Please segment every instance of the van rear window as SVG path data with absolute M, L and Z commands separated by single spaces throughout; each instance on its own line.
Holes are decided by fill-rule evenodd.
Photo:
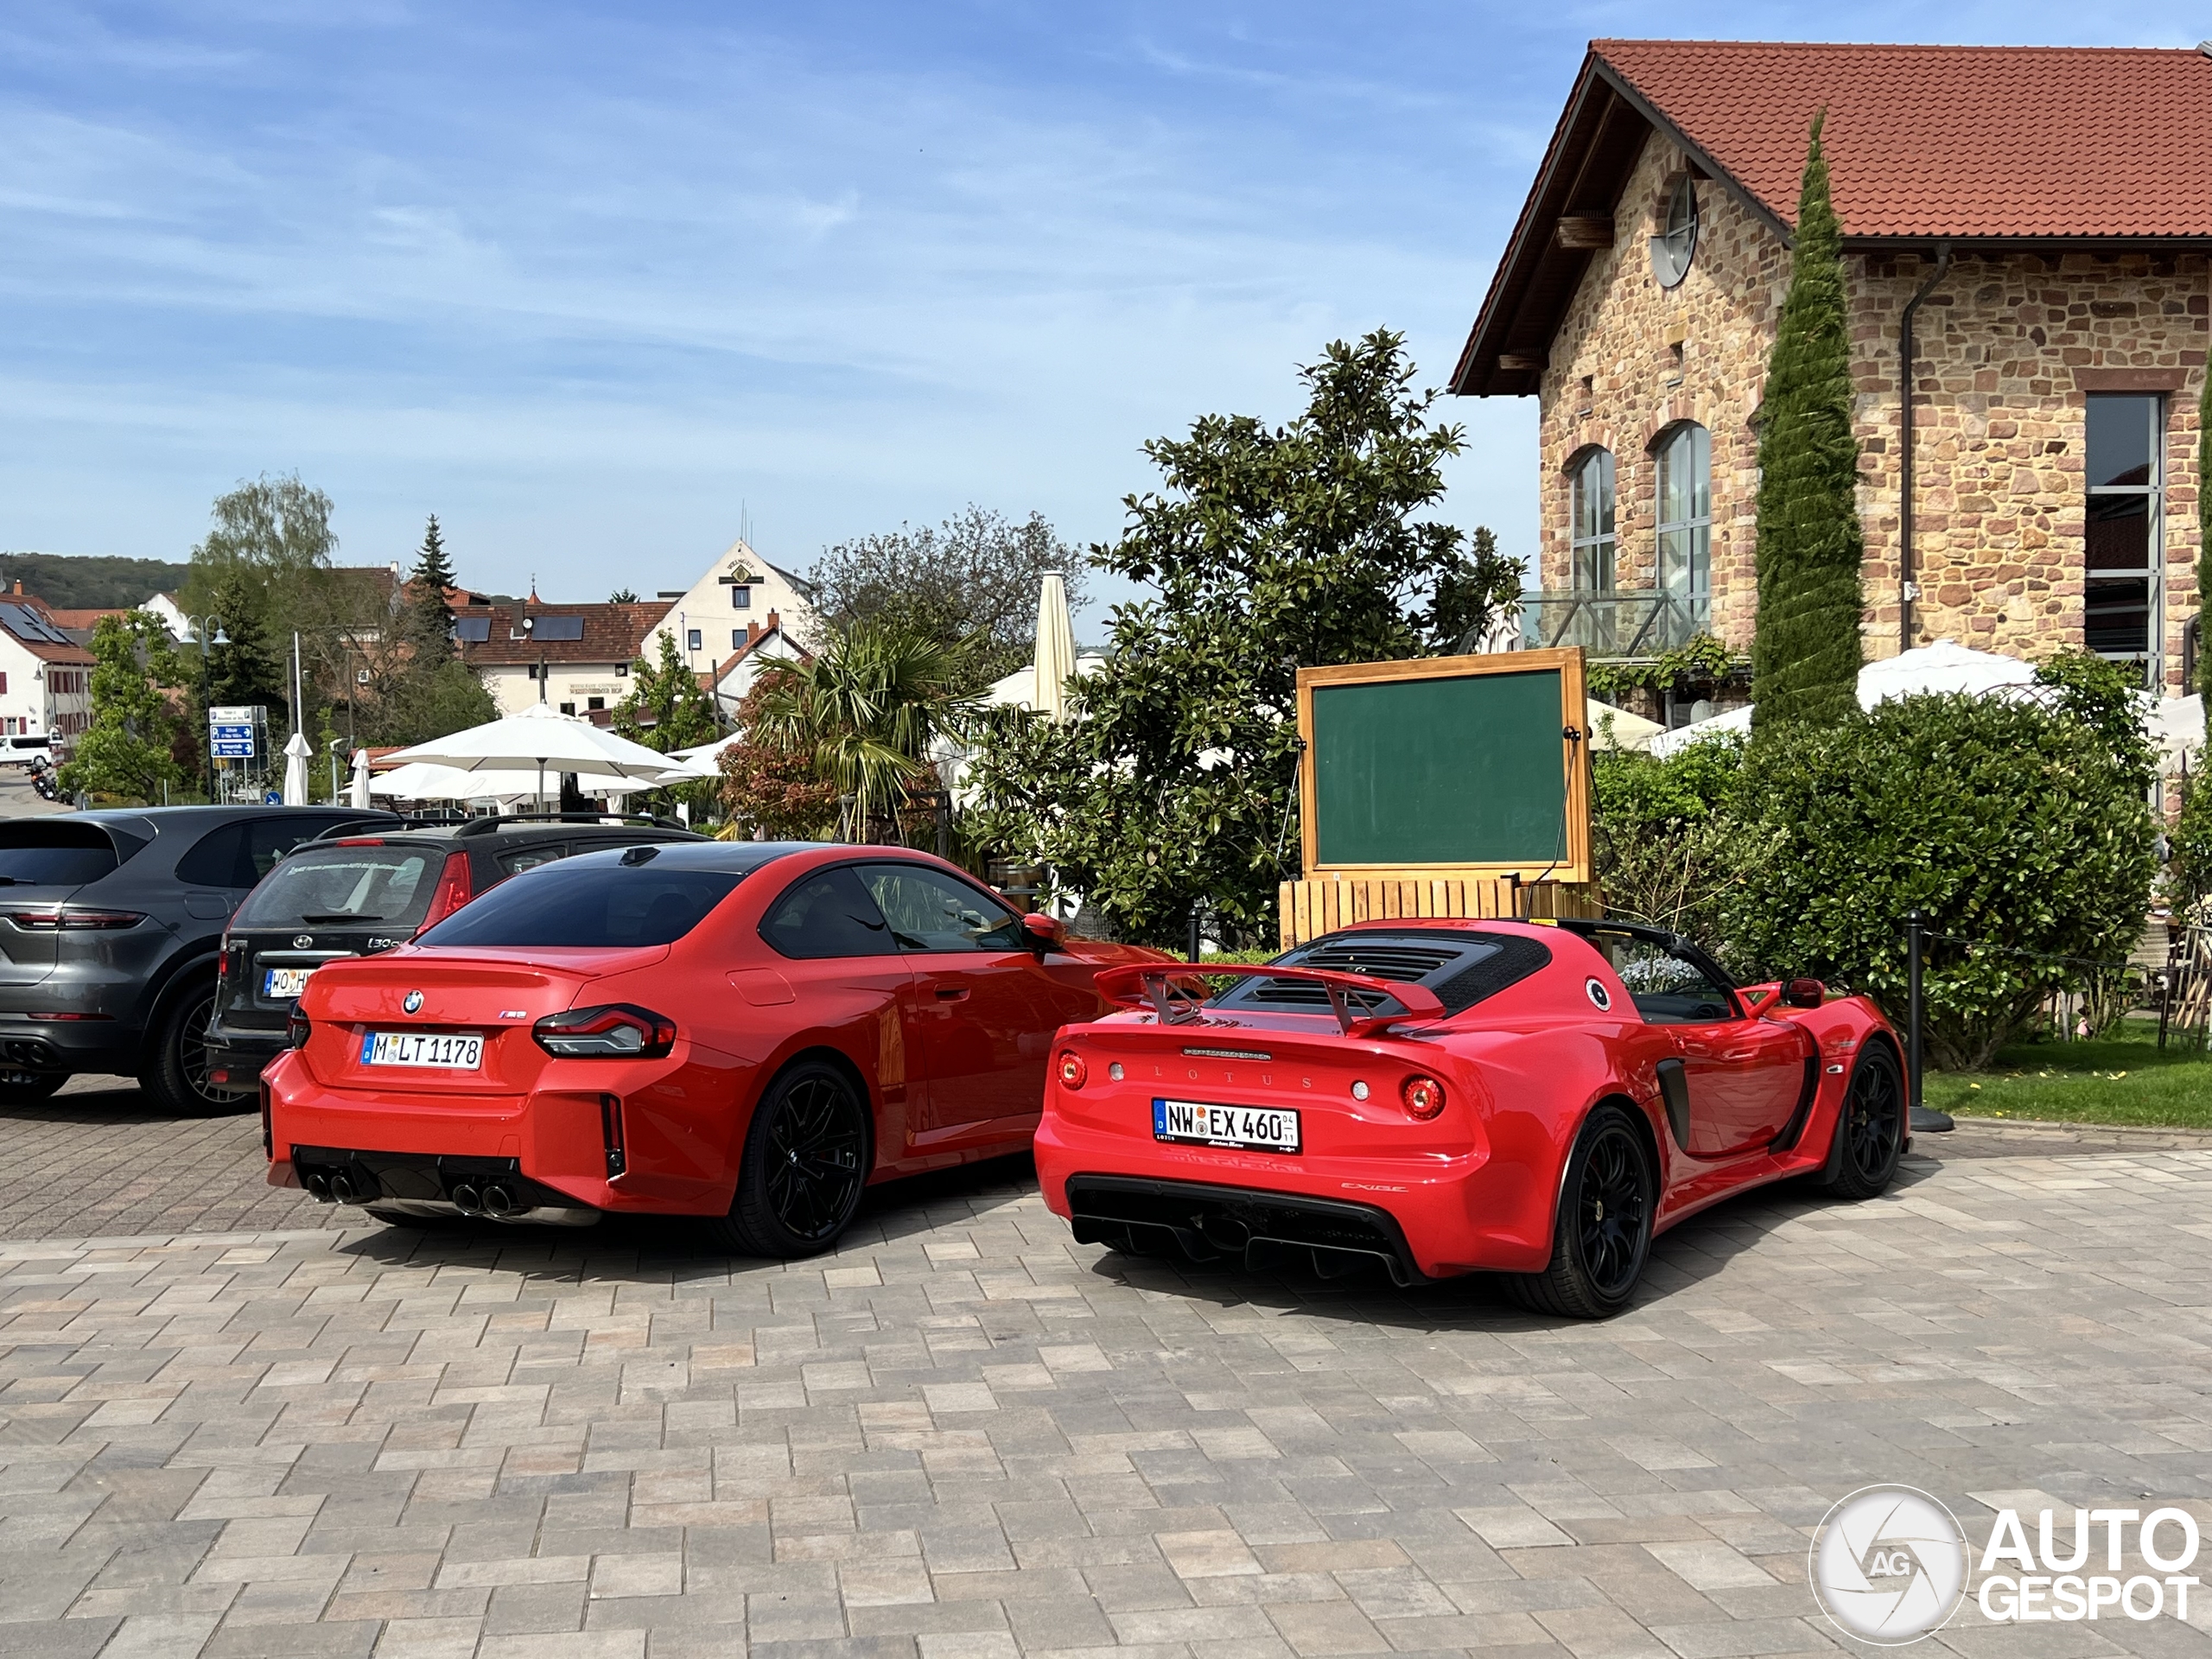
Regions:
M 516 876 L 466 906 L 417 938 L 424 945 L 512 948 L 619 948 L 669 944 L 687 934 L 737 886 L 739 873 L 666 868 L 654 863 L 625 864 L 593 860 L 563 860 Z
M 332 847 L 298 850 L 279 863 L 251 893 L 231 924 L 239 929 L 370 925 L 412 930 L 428 912 L 443 858 L 442 850 L 401 843 L 380 846 Z
M 118 862 L 114 844 L 105 832 L 91 825 L 20 822 L 0 828 L 0 885 L 79 886 L 99 880 L 117 869 Z

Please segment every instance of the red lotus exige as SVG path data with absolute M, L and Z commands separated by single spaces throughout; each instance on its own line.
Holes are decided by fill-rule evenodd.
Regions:
M 1302 1260 L 1326 1274 L 1379 1257 L 1401 1286 L 1477 1270 L 1504 1271 L 1524 1302 L 1554 1313 L 1604 1318 L 1628 1306 L 1655 1233 L 1732 1192 L 1789 1176 L 1812 1174 L 1839 1197 L 1864 1199 L 1885 1189 L 1908 1143 L 1901 1051 L 1893 1031 L 1865 997 L 1830 999 L 1813 979 L 1739 989 L 1697 948 L 1662 930 L 1615 923 L 1422 920 L 1362 924 L 1287 953 L 1268 966 L 1205 970 L 1235 982 L 1211 999 L 1190 969 L 1143 964 L 1102 972 L 1098 988 L 1128 1010 L 1061 1032 L 1034 1150 L 1046 1202 L 1085 1242 L 1258 1266 Z
M 1055 1029 L 1105 1010 L 1092 978 L 1101 966 L 1163 960 L 1154 951 L 1071 940 L 1047 917 L 1019 915 L 949 863 L 900 849 L 739 842 L 649 845 L 575 856 L 515 876 L 397 950 L 322 964 L 306 982 L 283 1052 L 264 1071 L 262 1096 L 271 1180 L 392 1220 L 461 1212 L 507 1220 L 584 1224 L 611 1211 L 715 1217 L 725 1243 L 747 1253 L 791 1257 L 828 1249 L 853 1217 L 866 1182 L 1024 1149 L 1030 1144 Z

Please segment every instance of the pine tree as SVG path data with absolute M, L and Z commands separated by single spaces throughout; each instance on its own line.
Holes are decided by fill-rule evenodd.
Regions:
M 429 515 L 416 562 L 410 574 L 408 631 L 416 660 L 426 668 L 434 668 L 453 658 L 454 613 L 446 593 L 455 585 L 455 574 L 443 548 L 441 527 L 434 513 Z
M 1760 483 L 1757 505 L 1758 614 L 1753 652 L 1753 693 L 1758 725 L 1835 725 L 1856 709 L 1856 680 L 1863 661 L 1861 642 L 1863 537 L 1855 501 L 1858 454 L 1853 430 L 1845 272 L 1821 137 L 1825 111 L 1815 119 L 1802 186 L 1791 276 L 1765 381 L 1759 444 Z

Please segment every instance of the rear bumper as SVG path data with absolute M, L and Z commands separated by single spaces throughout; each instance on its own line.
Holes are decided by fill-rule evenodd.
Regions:
M 1402 1286 L 1481 1270 L 1539 1272 L 1550 1255 L 1549 1216 L 1557 1181 L 1538 1194 L 1541 1174 L 1474 1153 L 1450 1159 L 1271 1157 L 1220 1153 L 1090 1128 L 1055 1112 L 1049 1087 L 1046 1110 L 1034 1138 L 1034 1157 L 1046 1207 L 1074 1224 L 1079 1241 L 1116 1243 L 1115 1230 L 1129 1225 L 1166 1230 L 1183 1253 L 1202 1260 L 1205 1251 L 1262 1266 L 1289 1252 L 1324 1252 L 1311 1263 L 1325 1274 L 1353 1264 L 1325 1253 L 1382 1260 Z M 1167 1234 L 1128 1236 L 1139 1246 L 1164 1242 Z
M 207 1039 L 208 1088 L 243 1096 L 255 1092 L 262 1070 L 288 1047 L 282 1033 L 261 1033 L 217 1025 L 210 1033 Z
M 309 1167 L 367 1172 L 385 1201 L 454 1203 L 454 1172 L 501 1174 L 515 1190 L 550 1193 L 533 1207 L 643 1214 L 718 1215 L 728 1212 L 733 1192 L 709 1180 L 638 1167 L 634 1147 L 649 1128 L 650 1103 L 632 1095 L 547 1090 L 511 1097 L 333 1090 L 313 1077 L 300 1051 L 286 1049 L 261 1074 L 268 1104 L 271 1164 L 296 1166 L 296 1183 L 305 1186 Z M 605 1079 L 618 1090 L 628 1081 L 617 1067 Z
M 110 1020 L 47 1020 L 0 1014 L 0 1065 L 39 1071 L 73 1073 L 97 1072 L 136 1075 L 145 1059 L 143 1034 L 133 1025 Z
M 321 1203 L 369 1205 L 421 1215 L 468 1215 L 514 1224 L 588 1225 L 599 1220 L 601 1211 L 522 1174 L 518 1159 L 397 1153 L 293 1145 L 288 1160 L 270 1165 L 270 1184 L 301 1187 Z
M 1325 1278 L 1379 1261 L 1402 1287 L 1427 1281 L 1395 1217 L 1380 1206 L 1285 1192 L 1182 1181 L 1080 1173 L 1069 1177 L 1064 1185 L 1076 1242 L 1140 1249 L 1171 1243 L 1186 1257 L 1198 1262 L 1224 1259 L 1255 1270 L 1287 1264 L 1310 1267 Z

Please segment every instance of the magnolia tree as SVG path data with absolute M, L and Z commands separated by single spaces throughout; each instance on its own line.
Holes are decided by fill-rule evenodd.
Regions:
M 1429 515 L 1443 496 L 1442 463 L 1464 448 L 1459 428 L 1430 423 L 1434 392 L 1415 392 L 1401 334 L 1379 330 L 1356 343 L 1335 342 L 1302 375 L 1309 402 L 1290 423 L 1273 428 L 1249 416 L 1206 416 L 1183 439 L 1158 438 L 1145 448 L 1162 477 L 1159 490 L 1126 498 L 1127 527 L 1119 542 L 1091 550 L 1091 563 L 1157 594 L 1113 610 L 1109 661 L 1079 683 L 1067 725 L 1014 710 L 996 713 L 969 778 L 977 804 L 970 836 L 1052 868 L 1058 886 L 1083 893 L 1128 938 L 1169 942 L 1181 937 L 1192 908 L 1203 902 L 1224 944 L 1274 937 L 1279 881 L 1297 874 L 1295 674 L 1298 667 L 1416 657 L 1447 651 L 1512 603 L 1522 574 L 1484 529 L 1470 535 Z

